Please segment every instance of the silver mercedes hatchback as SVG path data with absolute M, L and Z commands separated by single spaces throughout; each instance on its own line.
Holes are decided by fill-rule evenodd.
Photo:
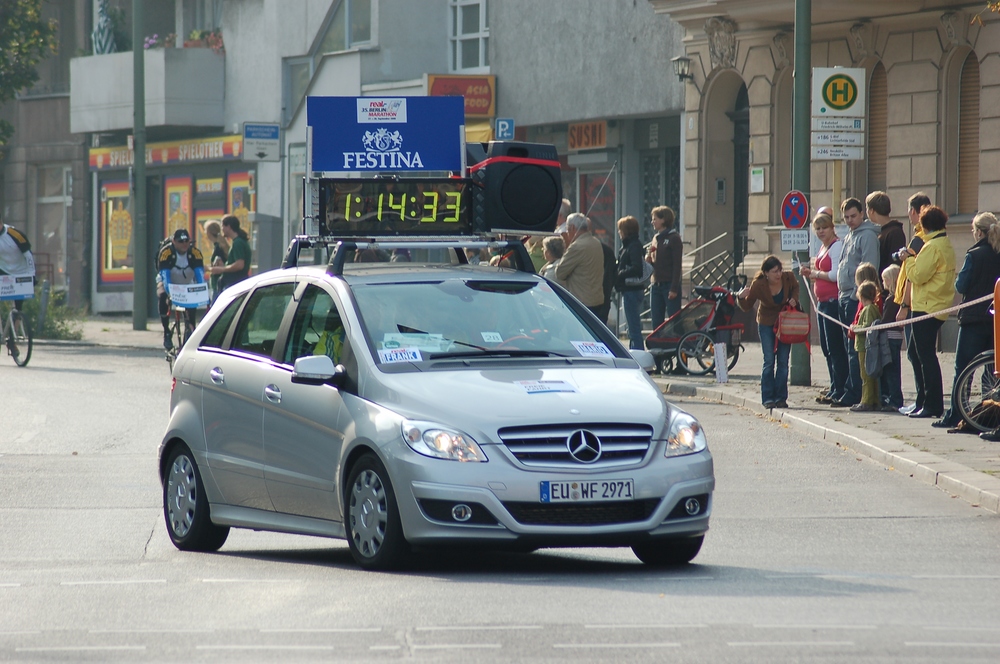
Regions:
M 627 351 L 602 323 L 561 287 L 537 275 L 498 267 L 404 263 L 370 263 L 348 266 L 341 275 L 313 266 L 268 271 L 226 290 L 185 345 L 174 366 L 169 423 L 158 452 L 165 521 L 171 541 L 182 550 L 215 551 L 223 545 L 232 527 L 347 539 L 352 556 L 362 568 L 396 568 L 416 548 L 471 546 L 531 550 L 544 547 L 627 546 L 648 565 L 684 565 L 697 555 L 708 527 L 714 486 L 713 462 L 703 429 L 695 418 L 666 401 L 646 372 L 653 362 L 644 351 Z

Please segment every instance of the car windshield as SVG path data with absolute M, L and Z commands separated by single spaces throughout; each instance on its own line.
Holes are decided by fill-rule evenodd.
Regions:
M 379 363 L 414 362 L 452 357 L 613 357 L 614 353 L 567 305 L 547 282 L 462 279 L 431 282 L 370 284 L 358 285 L 352 289 L 372 347 L 377 352 Z

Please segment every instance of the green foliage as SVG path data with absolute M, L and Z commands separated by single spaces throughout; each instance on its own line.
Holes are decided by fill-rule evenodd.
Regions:
M 41 15 L 42 0 L 1 0 L 0 5 L 0 105 L 12 100 L 18 92 L 33 85 L 39 79 L 35 67 L 40 60 L 55 51 L 57 22 L 44 20 Z M 0 118 L 0 145 L 6 144 L 13 132 L 13 126 Z
M 83 317 L 81 312 L 65 305 L 66 291 L 54 291 L 50 293 L 43 330 L 36 329 L 41 301 L 41 285 L 35 287 L 35 297 L 24 301 L 23 312 L 32 327 L 34 337 L 42 339 L 75 340 L 82 340 L 82 323 Z
M 124 8 L 120 7 L 112 7 L 108 6 L 107 13 L 115 43 L 118 52 L 132 51 L 132 44 L 131 25 L 126 16 Z

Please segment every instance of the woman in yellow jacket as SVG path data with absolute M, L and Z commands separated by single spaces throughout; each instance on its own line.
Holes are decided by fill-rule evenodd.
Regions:
M 955 295 L 955 260 L 954 251 L 945 231 L 948 219 L 947 214 L 938 206 L 926 206 L 920 212 L 920 222 L 924 235 L 924 244 L 918 254 L 911 249 L 905 249 L 904 267 L 908 281 L 912 284 L 911 299 L 912 317 L 916 318 L 952 307 Z M 938 331 L 947 318 L 947 314 L 912 323 L 911 346 L 918 361 L 913 364 L 917 395 L 916 402 L 921 408 L 910 413 L 910 417 L 921 418 L 939 418 L 944 412 L 942 376 L 936 352 Z

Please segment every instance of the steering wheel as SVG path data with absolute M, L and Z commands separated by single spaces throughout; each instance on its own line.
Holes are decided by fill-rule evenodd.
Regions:
M 519 334 L 504 340 L 504 341 L 494 347 L 496 349 L 518 349 L 525 350 L 524 344 L 518 344 L 514 342 L 529 340 L 527 341 L 534 341 L 534 337 L 524 334 Z

